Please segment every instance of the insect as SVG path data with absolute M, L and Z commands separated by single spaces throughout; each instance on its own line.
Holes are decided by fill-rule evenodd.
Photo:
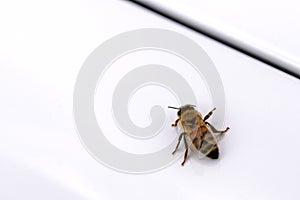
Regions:
M 171 154 L 175 154 L 179 146 L 182 139 L 183 138 L 185 146 L 185 150 L 184 159 L 181 165 L 184 166 L 187 159 L 189 147 L 193 151 L 202 153 L 203 155 L 212 159 L 218 159 L 219 155 L 219 150 L 217 142 L 220 137 L 230 129 L 228 126 L 224 131 L 220 131 L 213 127 L 207 120 L 213 113 L 217 108 L 212 109 L 208 114 L 202 117 L 201 113 L 196 110 L 194 105 L 187 104 L 178 108 L 170 106 L 168 108 L 176 109 L 178 110 L 177 114 L 178 118 L 172 126 L 175 127 L 179 124 L 183 132 L 179 135 L 178 142 L 175 149 Z

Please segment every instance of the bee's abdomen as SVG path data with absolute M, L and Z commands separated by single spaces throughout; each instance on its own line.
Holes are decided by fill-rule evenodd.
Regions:
M 197 148 L 200 152 L 208 157 L 213 159 L 217 159 L 219 156 L 219 152 L 217 144 L 206 139 L 204 139 L 201 145 L 202 146 L 197 147 Z
M 208 130 L 206 126 L 200 125 L 200 126 L 197 131 L 196 133 L 191 135 L 193 145 L 195 146 L 197 150 L 199 150 L 203 144 L 203 140 L 208 136 Z
M 196 136 L 192 137 L 192 142 L 196 149 L 199 150 L 205 141 L 204 142 L 204 137 L 206 133 L 206 132 L 198 134 Z
M 202 153 L 203 154 L 212 159 L 218 159 L 219 155 L 219 150 L 215 139 L 211 132 L 210 133 L 206 126 L 203 126 L 201 125 L 198 130 L 197 135 L 193 138 L 192 142 L 196 149 Z
M 208 157 L 212 159 L 218 159 L 219 157 L 219 150 L 217 145 L 214 145 L 210 152 L 206 155 Z

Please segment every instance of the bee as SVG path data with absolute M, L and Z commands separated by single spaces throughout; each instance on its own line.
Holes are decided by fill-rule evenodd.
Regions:
M 178 142 L 175 149 L 171 154 L 175 154 L 179 146 L 182 139 L 183 138 L 185 146 L 185 150 L 184 159 L 181 165 L 184 166 L 188 156 L 189 147 L 192 151 L 201 153 L 205 156 L 212 159 L 219 159 L 219 150 L 217 142 L 220 137 L 227 132 L 231 128 L 227 127 L 225 130 L 221 131 L 218 130 L 208 122 L 207 123 L 208 118 L 212 115 L 216 108 L 213 109 L 203 118 L 200 112 L 195 109 L 196 106 L 187 104 L 178 108 L 170 106 L 167 107 L 178 110 L 177 114 L 178 118 L 172 126 L 172 127 L 176 127 L 179 123 L 180 127 L 183 131 L 178 138 Z

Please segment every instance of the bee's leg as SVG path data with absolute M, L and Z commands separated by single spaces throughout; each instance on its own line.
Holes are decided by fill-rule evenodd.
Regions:
M 176 154 L 175 153 L 177 150 L 179 146 L 183 136 L 185 133 L 184 131 L 183 133 L 181 133 L 178 139 L 178 142 L 175 149 L 172 153 L 172 154 Z
M 213 132 L 223 134 L 227 132 L 230 128 L 228 127 L 224 130 L 220 131 L 218 130 L 208 122 L 204 122 L 208 125 L 209 125 Z
M 172 127 L 176 127 L 180 119 L 178 118 L 175 122 L 173 125 L 172 123 Z
M 216 108 L 214 108 L 204 117 L 203 121 L 206 121 L 213 113 L 214 110 L 215 112 Z
M 187 159 L 188 153 L 188 147 L 185 136 L 184 138 L 185 148 L 186 148 L 184 156 L 184 160 L 181 165 L 184 166 L 185 163 Z

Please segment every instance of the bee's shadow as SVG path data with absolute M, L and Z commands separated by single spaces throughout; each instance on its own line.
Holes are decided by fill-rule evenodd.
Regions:
M 205 172 L 206 168 L 216 167 L 221 164 L 219 159 L 211 159 L 206 157 L 202 155 L 200 155 L 196 153 L 191 153 L 189 159 L 190 164 L 194 172 L 199 175 L 203 175 Z

